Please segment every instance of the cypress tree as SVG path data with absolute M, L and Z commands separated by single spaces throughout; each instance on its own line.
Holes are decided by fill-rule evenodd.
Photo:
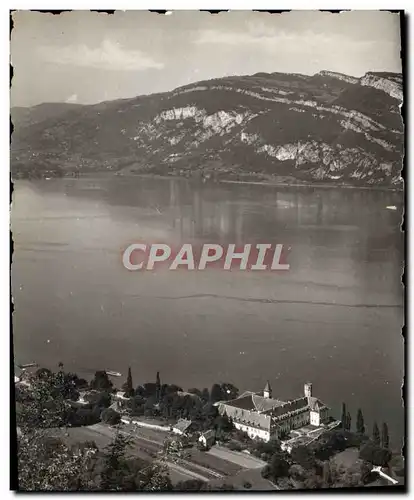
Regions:
M 161 398 L 161 388 L 160 373 L 161 372 L 157 371 L 156 378 L 156 398 L 157 402 L 159 402 Z
M 373 425 L 372 437 L 372 441 L 378 446 L 380 446 L 380 434 L 378 426 L 376 420 Z
M 134 395 L 134 391 L 132 377 L 131 368 L 129 367 L 126 381 L 123 386 L 123 390 L 125 391 L 125 395 L 128 397 L 132 397 Z
M 366 433 L 365 432 L 364 418 L 363 417 L 362 410 L 358 408 L 356 424 L 356 429 L 357 433 L 362 434 Z
M 342 428 L 345 430 L 347 427 L 347 417 L 346 406 L 344 402 L 342 404 L 342 412 L 341 416 Z
M 348 411 L 346 419 L 346 430 L 349 431 L 351 430 L 351 422 L 352 420 L 351 415 Z
M 386 423 L 384 422 L 382 425 L 382 430 L 381 443 L 383 448 L 388 449 L 389 447 L 389 440 L 388 427 Z

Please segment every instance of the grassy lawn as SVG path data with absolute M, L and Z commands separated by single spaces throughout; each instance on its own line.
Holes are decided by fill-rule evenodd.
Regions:
M 211 455 L 209 453 L 203 452 L 195 449 L 189 450 L 189 460 L 195 463 L 213 470 L 227 476 L 236 474 L 238 472 L 243 468 L 237 464 L 219 458 Z
M 354 465 L 359 462 L 361 462 L 359 458 L 359 450 L 356 448 L 349 448 L 345 450 L 336 454 L 332 459 L 338 466 L 342 466 L 347 469 L 351 468 Z

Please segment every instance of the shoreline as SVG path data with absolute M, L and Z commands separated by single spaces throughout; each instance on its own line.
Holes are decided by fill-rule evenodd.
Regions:
M 365 190 L 368 191 L 378 191 L 398 193 L 404 193 L 404 187 L 372 186 L 330 183 L 312 183 L 296 182 L 292 183 L 276 181 L 248 181 L 225 179 L 215 181 L 209 180 L 201 181 L 186 177 L 177 175 L 150 174 L 140 173 L 132 173 L 130 172 L 123 174 L 104 172 L 97 172 L 93 173 L 85 173 L 75 177 L 72 176 L 32 178 L 22 178 L 12 179 L 12 183 L 19 181 L 47 181 L 59 179 L 68 179 L 75 180 L 83 178 L 96 178 L 100 177 L 111 178 L 131 178 L 129 177 L 169 180 L 177 180 L 211 185 L 216 184 L 233 184 L 259 186 L 278 188 L 278 187 L 297 188 L 335 189 Z
M 326 183 L 312 183 L 296 182 L 292 183 L 277 181 L 261 181 L 259 180 L 255 181 L 251 180 L 247 181 L 238 180 L 224 179 L 213 181 L 206 179 L 206 181 L 201 183 L 218 184 L 230 184 L 253 185 L 273 187 L 289 187 L 294 188 L 298 187 L 319 188 L 335 188 L 354 189 L 373 190 L 399 192 L 404 192 L 404 187 L 400 188 L 396 187 L 380 186 L 360 186 L 348 184 Z M 176 175 L 149 174 L 129 172 L 125 174 L 113 174 L 117 177 L 132 177 L 155 178 L 166 179 L 185 180 L 190 181 L 195 179 Z

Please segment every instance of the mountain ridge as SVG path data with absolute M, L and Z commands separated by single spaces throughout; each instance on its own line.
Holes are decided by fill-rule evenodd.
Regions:
M 313 75 L 274 73 L 257 73 L 253 75 L 223 77 L 191 83 L 168 92 L 85 105 L 46 104 L 30 108 L 23 121 L 14 107 L 11 112 L 15 128 L 12 139 L 12 172 L 15 177 L 58 175 L 98 171 L 144 173 L 192 176 L 232 180 L 287 180 L 291 182 L 326 182 L 361 185 L 397 186 L 401 184 L 400 172 L 403 154 L 403 125 L 399 109 L 403 96 L 401 75 L 396 73 L 367 72 L 361 79 L 329 71 L 322 71 Z M 39 108 L 44 116 L 39 117 Z

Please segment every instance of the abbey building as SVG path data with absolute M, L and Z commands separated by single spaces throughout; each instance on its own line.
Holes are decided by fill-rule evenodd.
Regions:
M 323 425 L 329 420 L 329 408 L 317 398 L 312 395 L 312 383 L 304 383 L 304 396 L 287 402 L 273 398 L 269 381 L 263 391 L 258 393 L 247 391 L 234 400 L 226 401 L 221 401 L 216 404 L 221 414 L 225 414 L 231 419 L 236 428 L 245 432 L 252 438 L 258 438 L 268 442 L 271 438 L 280 437 L 287 432 L 309 425 L 318 427 Z

